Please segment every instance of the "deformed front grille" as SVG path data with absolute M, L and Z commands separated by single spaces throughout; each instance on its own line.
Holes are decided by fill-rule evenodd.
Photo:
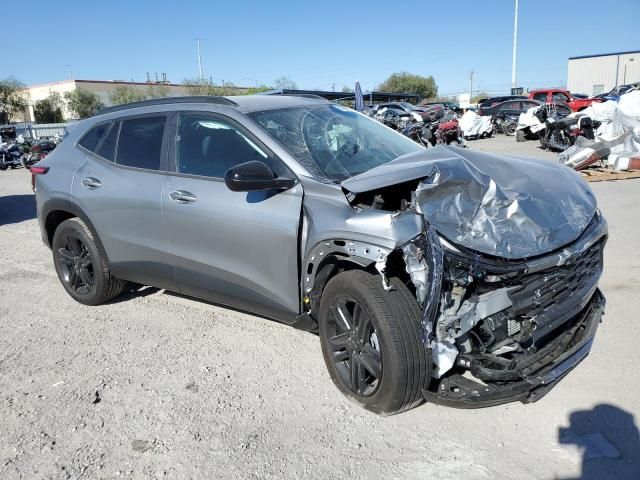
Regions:
M 531 274 L 525 275 L 517 279 L 518 287 L 509 293 L 513 305 L 511 315 L 525 319 L 531 319 L 535 324 L 534 336 L 539 339 L 553 330 L 580 311 L 593 294 L 602 271 L 602 257 L 604 241 L 600 241 L 570 263 Z

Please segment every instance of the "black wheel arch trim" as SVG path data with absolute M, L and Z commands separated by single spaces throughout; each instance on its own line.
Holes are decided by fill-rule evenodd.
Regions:
M 67 212 L 78 218 L 84 222 L 91 232 L 93 236 L 99 251 L 108 264 L 109 262 L 109 257 L 92 222 L 84 210 L 69 200 L 57 198 L 59 199 L 49 199 L 42 207 L 41 214 L 43 221 L 42 226 L 44 235 L 43 236 L 46 241 L 47 246 L 51 249 L 51 243 L 53 236 L 53 232 L 50 236 L 47 230 L 47 220 L 52 213 L 58 211 Z

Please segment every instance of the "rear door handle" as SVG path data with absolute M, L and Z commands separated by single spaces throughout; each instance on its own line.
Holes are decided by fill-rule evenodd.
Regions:
M 169 197 L 177 203 L 185 204 L 186 203 L 194 203 L 198 198 L 190 192 L 182 190 L 174 190 L 169 193 Z
M 84 186 L 90 189 L 94 189 L 98 188 L 102 186 L 101 181 L 93 177 L 86 177 L 88 178 L 84 178 L 81 182 Z

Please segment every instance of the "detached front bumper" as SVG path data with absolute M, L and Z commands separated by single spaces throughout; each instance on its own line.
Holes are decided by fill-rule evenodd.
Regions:
M 522 372 L 522 380 L 507 382 L 492 382 L 480 383 L 457 373 L 442 379 L 436 391 L 423 390 L 423 397 L 431 403 L 458 408 L 476 408 L 492 406 L 515 401 L 526 403 L 532 403 L 542 398 L 569 372 L 589 354 L 596 331 L 604 313 L 605 299 L 598 288 L 585 307 L 577 316 L 574 325 L 557 338 L 549 347 L 567 344 L 565 349 L 553 355 L 545 365 L 535 372 Z

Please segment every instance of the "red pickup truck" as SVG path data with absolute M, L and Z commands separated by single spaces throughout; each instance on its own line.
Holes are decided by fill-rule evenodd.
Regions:
M 582 98 L 574 97 L 568 90 L 562 89 L 540 89 L 536 90 L 529 91 L 528 99 L 532 99 L 545 103 L 565 103 L 575 112 L 583 110 L 593 103 L 602 101 L 601 99 L 593 98 Z

